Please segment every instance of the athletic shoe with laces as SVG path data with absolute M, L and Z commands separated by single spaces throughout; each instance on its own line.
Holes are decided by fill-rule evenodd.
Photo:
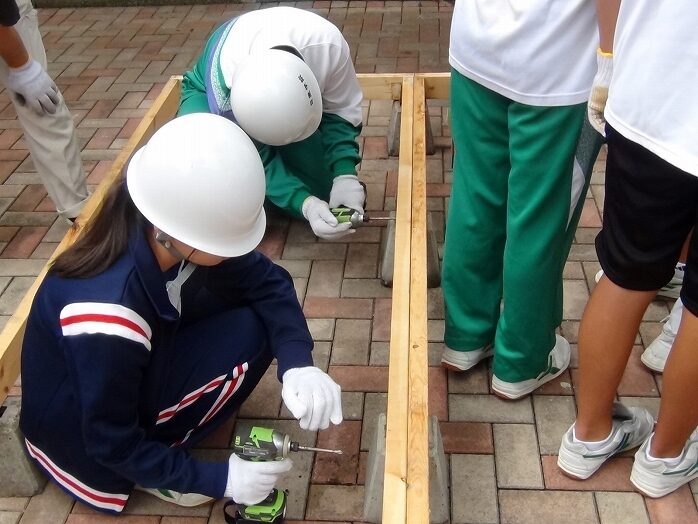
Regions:
M 587 446 L 580 442 L 574 442 L 573 433 L 574 423 L 563 436 L 558 455 L 558 467 L 568 476 L 579 479 L 587 479 L 597 471 L 606 460 L 613 456 L 642 444 L 649 436 L 653 430 L 654 420 L 651 414 L 645 408 L 627 407 L 616 401 L 613 406 L 613 418 L 611 435 L 608 443 L 598 450 L 589 450 Z
M 635 459 L 631 473 L 630 480 L 637 489 L 649 497 L 656 498 L 664 496 L 674 491 L 683 485 L 698 477 L 698 427 L 689 438 L 684 447 L 678 464 L 670 466 L 662 460 L 653 460 L 647 457 L 646 450 L 651 439 L 649 437 L 635 455 Z
M 535 378 L 518 382 L 506 382 L 493 375 L 492 382 L 492 390 L 498 396 L 508 399 L 518 399 L 532 392 L 544 384 L 558 376 L 565 371 L 569 365 L 571 353 L 570 346 L 567 340 L 561 336 L 556 334 L 556 341 L 555 345 L 549 354 L 547 367 Z
M 446 347 L 443 350 L 441 361 L 443 367 L 455 371 L 464 371 L 468 370 L 476 365 L 481 361 L 492 356 L 494 351 L 491 343 L 481 348 L 469 351 L 459 351 Z
M 675 266 L 675 272 L 669 283 L 668 283 L 657 292 L 657 296 L 662 296 L 662 297 L 675 299 L 679 298 L 684 276 L 685 264 L 680 263 Z M 594 277 L 596 283 L 598 283 L 604 273 L 603 270 L 599 270 Z
M 133 489 L 144 492 L 171 503 L 185 507 L 193 507 L 198 506 L 212 502 L 214 499 L 211 497 L 196 493 L 182 493 L 166 489 L 150 488 L 146 488 L 136 485 Z
M 672 346 L 677 334 L 683 312 L 683 303 L 679 297 L 675 303 L 671 311 L 670 315 L 663 319 L 664 324 L 661 332 L 647 347 L 641 356 L 642 363 L 650 369 L 658 373 L 662 373 Z

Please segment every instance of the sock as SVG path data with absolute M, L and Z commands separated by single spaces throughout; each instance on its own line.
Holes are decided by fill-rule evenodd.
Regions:
M 678 465 L 682 458 L 683 453 L 676 457 L 655 457 L 650 454 L 651 443 L 652 435 L 649 440 L 645 449 L 645 455 L 648 460 L 658 461 L 662 461 L 666 465 L 669 467 L 673 467 Z
M 603 448 L 605 446 L 610 442 L 613 435 L 613 428 L 608 436 L 604 439 L 600 441 L 594 441 L 590 442 L 581 440 L 576 437 L 575 429 L 573 426 L 573 443 L 583 444 L 589 451 L 596 451 Z

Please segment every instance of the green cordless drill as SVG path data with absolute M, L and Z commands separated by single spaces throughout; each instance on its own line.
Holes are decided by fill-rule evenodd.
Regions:
M 255 461 L 264 461 L 281 460 L 288 456 L 290 452 L 307 451 L 327 452 L 337 454 L 342 454 L 342 450 L 336 450 L 302 446 L 297 442 L 291 440 L 289 434 L 284 434 L 276 430 L 247 423 L 239 422 L 236 426 L 233 442 L 233 452 L 244 460 Z M 278 524 L 283 521 L 286 507 L 287 491 L 274 489 L 265 500 L 257 504 L 248 506 L 237 503 L 236 513 L 232 518 L 226 509 L 232 503 L 227 503 L 224 509 L 226 517 L 226 522 L 237 524 L 248 524 L 261 522 Z
M 337 219 L 339 224 L 348 222 L 352 224 L 352 228 L 356 228 L 368 222 L 394 220 L 394 217 L 370 217 L 366 214 L 354 209 L 345 207 L 331 208 L 332 213 Z
M 287 491 L 283 490 L 279 490 L 275 488 L 270 493 L 264 500 L 254 505 L 247 505 L 237 504 L 232 501 L 226 502 L 223 509 L 226 523 L 231 524 L 248 524 L 269 523 L 280 524 L 283 520 L 286 510 Z

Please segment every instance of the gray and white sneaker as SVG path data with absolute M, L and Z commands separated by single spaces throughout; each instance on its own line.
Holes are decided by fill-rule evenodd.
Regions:
M 485 346 L 476 350 L 466 351 L 459 351 L 446 347 L 443 350 L 441 361 L 442 366 L 448 369 L 459 372 L 469 370 L 481 361 L 493 355 L 493 347 L 491 343 Z
M 563 337 L 556 334 L 556 342 L 548 357 L 548 366 L 535 378 L 518 382 L 507 382 L 493 375 L 491 387 L 495 394 L 506 399 L 518 399 L 534 391 L 544 384 L 555 378 L 565 371 L 569 365 L 571 354 L 570 346 L 567 340 Z
M 616 401 L 613 406 L 613 419 L 611 437 L 608 443 L 598 450 L 590 450 L 582 443 L 573 441 L 573 424 L 563 436 L 558 455 L 558 467 L 567 475 L 579 479 L 587 479 L 597 471 L 606 460 L 613 456 L 642 444 L 649 436 L 653 430 L 654 420 L 651 414 L 644 408 L 632 407 L 627 407 Z
M 679 297 L 672 308 L 670 315 L 663 320 L 664 324 L 661 332 L 647 347 L 641 356 L 642 363 L 650 369 L 658 373 L 662 373 L 674 341 L 677 335 L 683 312 L 683 303 Z
M 673 466 L 669 466 L 663 460 L 650 460 L 645 453 L 650 441 L 649 437 L 636 453 L 630 479 L 634 486 L 645 495 L 654 498 L 662 497 L 674 491 L 683 485 L 698 477 L 698 427 L 689 438 L 684 447 L 679 463 Z
M 194 493 L 182 493 L 167 489 L 147 488 L 137 485 L 133 489 L 147 493 L 168 502 L 185 507 L 193 507 L 198 506 L 212 502 L 214 499 L 205 495 Z

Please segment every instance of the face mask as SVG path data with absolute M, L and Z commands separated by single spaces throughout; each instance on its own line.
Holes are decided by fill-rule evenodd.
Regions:
M 170 302 L 177 310 L 181 315 L 181 287 L 197 267 L 196 264 L 186 261 L 182 261 L 180 265 L 178 273 L 174 280 L 168 281 L 166 284 L 166 289 Z

